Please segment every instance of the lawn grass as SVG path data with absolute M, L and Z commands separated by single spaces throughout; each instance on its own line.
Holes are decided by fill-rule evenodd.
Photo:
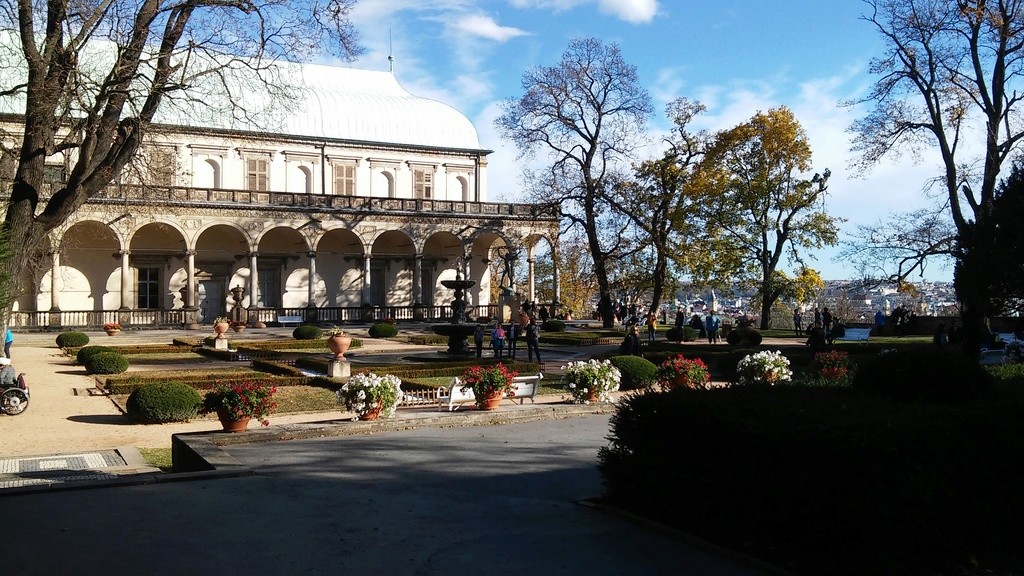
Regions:
M 138 448 L 139 453 L 145 460 L 149 464 L 154 467 L 158 468 L 163 472 L 173 472 L 172 453 L 171 447 L 165 448 Z

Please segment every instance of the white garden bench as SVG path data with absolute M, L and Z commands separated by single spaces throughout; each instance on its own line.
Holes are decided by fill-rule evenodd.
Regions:
M 872 328 L 855 328 L 847 327 L 843 336 L 834 338 L 835 341 L 855 341 L 864 343 L 868 341 Z
M 453 411 L 463 404 L 476 402 L 475 396 L 472 390 L 468 389 L 463 393 L 460 377 L 454 377 L 449 388 L 441 387 L 437 390 L 438 410 L 447 407 L 448 411 Z M 539 382 L 543 377 L 542 372 L 531 375 L 517 376 L 512 380 L 516 388 L 507 398 L 514 401 L 518 399 L 522 405 L 528 397 L 533 404 L 539 386 Z
M 294 324 L 298 325 L 302 323 L 305 319 L 301 316 L 295 315 L 277 315 L 277 321 L 280 325 L 285 326 L 289 324 Z

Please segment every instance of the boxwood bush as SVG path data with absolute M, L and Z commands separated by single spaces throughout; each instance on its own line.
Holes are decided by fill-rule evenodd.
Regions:
M 564 332 L 566 328 L 566 325 L 564 321 L 556 319 L 550 319 L 543 322 L 542 327 L 542 331 L 553 332 Z
M 127 413 L 133 420 L 148 423 L 159 423 L 188 421 L 196 417 L 203 398 L 196 389 L 184 383 L 175 381 L 149 383 L 145 384 L 133 391 L 129 396 L 126 403 Z
M 93 374 L 114 374 L 126 372 L 129 366 L 129 361 L 121 354 L 114 352 L 101 352 L 89 357 L 84 364 L 88 373 Z
M 621 355 L 619 356 L 614 356 L 609 359 L 614 366 L 619 369 L 621 375 L 620 390 L 632 390 L 650 387 L 655 383 L 657 368 L 655 364 L 645 358 L 628 355 Z
M 80 348 L 76 354 L 76 362 L 81 365 L 85 365 L 89 359 L 98 354 L 106 352 L 114 352 L 113 348 L 106 346 L 94 345 L 92 346 L 87 346 Z
M 694 341 L 698 338 L 699 334 L 697 330 L 690 326 L 682 326 L 682 340 L 685 342 L 689 342 Z
M 940 349 L 901 349 L 886 352 L 859 360 L 856 374 L 853 381 L 854 387 L 902 401 L 919 400 L 945 402 L 971 402 L 990 389 L 992 384 L 992 375 L 977 363 L 959 354 Z
M 73 331 L 63 332 L 56 337 L 56 345 L 61 348 L 75 348 L 85 346 L 89 341 L 89 336 L 83 332 Z
M 376 338 L 388 338 L 396 336 L 398 332 L 397 327 L 393 324 L 385 322 L 379 322 L 372 325 L 369 330 L 369 336 Z
M 698 537 L 779 565 L 794 574 L 996 574 L 982 568 L 1006 566 L 1014 574 L 1021 565 L 1020 543 L 1024 537 L 1024 501 L 1020 489 L 1024 479 L 1024 390 L 1003 384 L 975 403 L 901 402 L 849 388 L 747 387 L 628 396 L 612 418 L 608 446 L 600 451 L 599 462 L 608 501 L 672 525 Z
M 320 339 L 324 333 L 319 327 L 309 324 L 302 324 L 294 329 L 292 334 L 295 339 L 300 340 L 311 340 Z

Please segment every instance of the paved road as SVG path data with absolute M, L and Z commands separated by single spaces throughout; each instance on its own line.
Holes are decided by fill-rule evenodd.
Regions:
M 573 500 L 599 494 L 602 486 L 595 466 L 597 449 L 606 443 L 607 415 L 481 428 L 424 429 L 364 436 L 227 446 L 228 453 L 258 473 L 248 477 L 0 497 L 0 526 L 5 534 L 4 574 L 239 574 L 255 572 L 277 574 L 627 574 L 734 575 L 755 573 L 626 521 L 574 504 Z

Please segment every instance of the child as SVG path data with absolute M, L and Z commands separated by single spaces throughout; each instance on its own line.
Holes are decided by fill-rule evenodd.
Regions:
M 501 358 L 504 346 L 505 332 L 500 323 L 495 325 L 491 335 L 492 345 L 494 352 L 494 358 Z

